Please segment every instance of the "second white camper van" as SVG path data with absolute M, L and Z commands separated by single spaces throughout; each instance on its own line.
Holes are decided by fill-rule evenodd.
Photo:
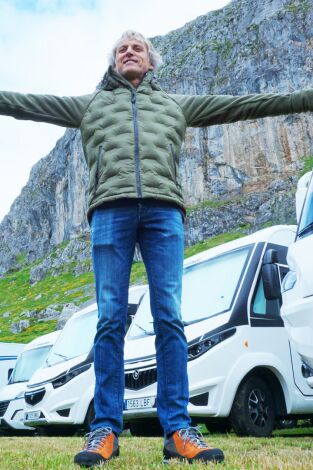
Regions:
M 53 435 L 59 432 L 72 431 L 76 428 L 84 428 L 88 429 L 94 416 L 93 403 L 95 380 L 93 361 L 93 344 L 98 318 L 98 305 L 94 304 L 74 314 L 67 322 L 60 336 L 51 350 L 43 366 L 33 376 L 27 387 L 25 395 L 26 406 L 24 424 L 37 427 L 42 434 Z M 129 323 L 134 315 L 139 302 L 147 289 L 146 284 L 129 288 L 128 311 Z
M 0 389 L 7 384 L 10 374 L 15 364 L 18 355 L 22 350 L 24 348 L 24 344 L 16 343 L 0 342 Z M 0 416 L 1 414 L 1 408 L 0 410 Z
M 56 339 L 59 335 L 61 331 L 57 331 L 39 337 L 25 345 L 21 353 L 19 354 L 8 383 L 0 391 L 0 431 L 4 433 L 28 431 L 32 433 L 35 429 L 24 425 L 24 410 L 25 406 L 24 395 L 27 383 L 33 374 L 42 364 Z

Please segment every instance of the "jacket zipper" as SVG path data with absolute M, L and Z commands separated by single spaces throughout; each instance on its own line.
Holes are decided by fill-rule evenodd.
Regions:
M 135 155 L 134 153 L 135 161 L 136 184 L 137 197 L 140 198 L 142 197 L 141 182 L 140 169 L 139 146 L 139 140 L 138 117 L 138 113 L 136 101 L 136 93 L 133 89 L 131 92 L 131 98 L 133 117 L 134 135 Z
M 103 155 L 104 151 L 102 146 L 99 146 L 97 158 L 97 163 L 95 179 L 95 190 L 97 190 L 99 182 L 100 167 L 101 159 Z
M 175 152 L 173 146 L 173 144 L 170 144 L 170 148 L 172 156 L 173 162 L 174 174 L 175 182 L 177 178 L 176 169 L 176 157 Z

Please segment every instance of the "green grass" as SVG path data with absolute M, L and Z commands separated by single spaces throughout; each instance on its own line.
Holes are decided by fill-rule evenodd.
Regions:
M 162 464 L 162 450 L 163 442 L 161 438 L 145 438 L 126 436 L 120 438 L 121 453 L 119 458 L 112 461 L 102 468 L 125 470 L 134 469 L 163 469 L 167 468 L 188 469 L 216 469 L 220 468 L 232 470 L 307 470 L 312 469 L 313 455 L 313 428 L 302 428 L 275 432 L 273 438 L 254 438 L 250 437 L 242 438 L 238 437 L 233 434 L 221 435 L 205 435 L 205 440 L 212 446 L 221 448 L 225 455 L 225 463 L 217 466 L 213 464 L 206 465 L 200 464 L 178 464 L 175 460 L 166 467 Z M 74 470 L 79 468 L 73 464 L 73 457 L 82 447 L 83 439 L 76 437 L 59 437 L 55 438 L 37 437 L 1 437 L 0 470 L 14 469 L 23 470 L 61 470 L 65 469 Z
M 188 207 L 186 207 L 186 210 L 187 214 L 193 213 L 194 212 L 199 209 L 208 208 L 216 209 L 222 207 L 226 206 L 232 203 L 236 202 L 240 200 L 238 196 L 238 198 L 235 197 L 231 200 L 220 200 L 216 199 L 212 200 L 207 200 L 200 203 L 199 204 Z
M 92 271 L 75 277 L 68 265 L 64 272 L 56 276 L 49 275 L 35 284 L 31 285 L 30 280 L 30 271 L 32 266 L 28 266 L 17 271 L 11 272 L 4 277 L 0 279 L 0 341 L 15 341 L 27 343 L 38 336 L 55 330 L 56 321 L 43 322 L 35 318 L 28 318 L 22 315 L 27 311 L 41 311 L 50 306 L 61 312 L 63 304 L 72 302 L 78 305 L 94 297 L 94 277 Z M 244 235 L 244 226 L 236 231 L 212 237 L 185 249 L 185 258 L 205 250 L 240 237 Z M 145 268 L 142 262 L 133 262 L 131 274 L 131 284 L 141 284 L 147 282 L 147 278 Z M 30 326 L 21 333 L 17 334 L 12 333 L 10 329 L 11 324 L 22 319 L 30 319 Z M 75 264 L 69 266 L 74 270 Z
M 300 0 L 296 1 L 293 1 L 286 5 L 285 7 L 285 11 L 295 14 L 306 13 L 310 8 L 310 3 L 306 0 Z
M 228 242 L 236 239 L 240 238 L 245 235 L 245 226 L 235 231 L 222 234 L 215 236 L 200 242 L 190 247 L 185 248 L 185 258 L 192 256 L 196 254 L 214 247 Z
M 41 322 L 39 320 L 26 318 L 23 314 L 26 310 L 36 311 L 40 311 L 54 305 L 56 310 L 61 310 L 63 304 L 71 302 L 79 304 L 91 298 L 94 294 L 94 282 L 93 273 L 89 272 L 76 277 L 70 273 L 63 273 L 56 277 L 48 276 L 34 285 L 31 285 L 29 280 L 30 266 L 21 270 L 9 274 L 0 280 L 0 341 L 12 341 L 27 342 L 39 335 L 53 331 L 55 328 L 56 321 Z M 30 326 L 20 334 L 16 335 L 11 332 L 10 327 L 11 323 L 17 322 L 22 319 L 26 319 L 30 320 Z M 9 313 L 9 316 L 2 316 Z
M 313 156 L 304 156 L 306 157 L 302 157 L 301 160 L 303 164 L 303 166 L 299 174 L 300 177 L 304 175 L 306 173 L 310 171 L 312 171 L 313 165 Z
M 226 39 L 222 42 L 216 41 L 218 40 L 213 40 L 209 45 L 210 48 L 214 51 L 221 56 L 222 59 L 226 59 L 230 54 L 232 50 L 234 45 L 231 41 Z
M 31 267 L 27 267 L 9 274 L 0 280 L 0 341 L 11 341 L 28 342 L 40 334 L 48 333 L 55 329 L 55 321 L 41 322 L 35 319 L 30 319 L 30 326 L 20 334 L 16 335 L 11 332 L 10 327 L 11 323 L 18 321 L 22 319 L 27 319 L 22 315 L 26 310 L 36 311 L 40 311 L 52 305 L 57 305 L 60 311 L 63 304 L 70 302 L 80 303 L 88 298 L 85 293 L 85 288 L 89 286 L 93 296 L 93 286 L 94 282 L 93 273 L 91 272 L 77 276 L 67 272 L 55 277 L 48 276 L 38 283 L 31 285 L 29 276 Z M 10 316 L 4 317 L 2 316 L 9 311 Z

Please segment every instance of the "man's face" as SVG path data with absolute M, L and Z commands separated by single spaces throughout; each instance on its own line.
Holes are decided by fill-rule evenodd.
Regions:
M 124 76 L 128 80 L 135 85 L 140 82 L 144 75 L 149 69 L 154 69 L 150 62 L 148 51 L 146 45 L 142 42 L 138 40 L 134 39 L 126 39 L 120 43 L 117 49 L 115 59 L 117 72 Z

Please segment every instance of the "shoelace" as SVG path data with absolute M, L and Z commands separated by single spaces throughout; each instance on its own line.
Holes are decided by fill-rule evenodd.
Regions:
M 184 444 L 184 449 L 188 441 L 200 448 L 208 448 L 207 444 L 204 442 L 202 434 L 198 428 L 196 427 L 190 427 L 188 428 L 179 430 L 178 434 L 181 439 L 183 440 Z
M 97 450 L 103 443 L 103 439 L 106 439 L 112 432 L 112 428 L 108 427 L 104 428 L 100 428 L 85 435 L 85 450 Z

